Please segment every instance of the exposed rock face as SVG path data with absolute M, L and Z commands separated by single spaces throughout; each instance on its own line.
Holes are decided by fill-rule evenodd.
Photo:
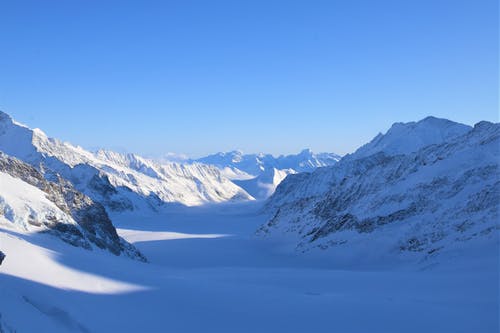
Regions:
M 0 265 L 1 265 L 3 261 L 6 257 L 6 256 L 1 250 L 0 253 Z
M 33 167 L 19 160 L 0 153 L 0 171 L 39 189 L 44 192 L 46 198 L 57 206 L 63 214 L 38 214 L 34 212 L 20 219 L 27 219 L 25 224 L 41 232 L 50 233 L 75 246 L 91 249 L 93 244 L 102 249 L 107 250 L 116 255 L 125 255 L 132 258 L 146 261 L 145 257 L 134 247 L 119 237 L 103 206 L 75 189 L 70 182 L 53 173 L 52 181 L 46 180 L 42 174 Z M 14 213 L 6 214 L 9 209 L 3 206 L 3 215 L 9 220 L 15 220 Z M 67 214 L 68 218 L 63 215 Z
M 463 241 L 486 238 L 495 241 L 498 228 L 500 195 L 499 159 L 500 153 L 500 124 L 482 122 L 464 132 L 464 128 L 445 122 L 446 135 L 436 136 L 433 145 L 423 140 L 404 138 L 410 148 L 408 152 L 395 146 L 398 137 L 392 136 L 390 141 L 378 136 L 374 142 L 379 145 L 384 142 L 391 142 L 391 149 L 387 151 L 374 149 L 374 146 L 362 148 L 359 159 L 354 153 L 331 167 L 318 170 L 311 174 L 292 175 L 286 178 L 267 203 L 267 209 L 274 217 L 257 232 L 262 235 L 285 235 L 296 239 L 298 251 L 307 251 L 313 248 L 327 249 L 349 243 L 350 248 L 372 244 L 372 251 L 419 252 L 431 254 L 449 247 L 456 247 Z M 418 129 L 426 133 L 423 125 Z M 402 131 L 405 135 L 413 135 L 407 131 Z

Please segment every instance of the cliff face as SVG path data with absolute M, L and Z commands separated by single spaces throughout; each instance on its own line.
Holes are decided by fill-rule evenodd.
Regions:
M 25 230 L 52 234 L 75 246 L 91 249 L 94 245 L 99 248 L 107 250 L 116 255 L 123 255 L 139 260 L 146 261 L 145 257 L 134 247 L 119 237 L 103 206 L 75 189 L 71 183 L 58 176 L 53 177 L 52 181 L 46 180 L 42 174 L 33 167 L 19 160 L 0 153 L 0 185 L 0 212 L 5 219 L 17 227 Z
M 468 241 L 486 238 L 497 243 L 500 194 L 499 162 L 500 134 L 500 124 L 482 122 L 464 133 L 439 137 L 436 143 L 421 142 L 420 146 L 412 145 L 410 152 L 392 147 L 389 151 L 362 148 L 360 157 L 353 154 L 331 167 L 321 169 L 311 174 L 290 175 L 278 188 L 267 204 L 267 211 L 274 217 L 258 230 L 258 234 L 265 236 L 285 236 L 295 240 L 298 251 L 335 248 L 353 249 L 360 248 L 370 253 L 381 252 L 411 252 L 429 255 L 448 248 L 456 248 Z M 378 145 L 384 138 L 379 136 L 375 141 Z M 397 137 L 392 137 L 391 142 L 397 143 Z M 412 132 L 403 131 L 406 137 Z

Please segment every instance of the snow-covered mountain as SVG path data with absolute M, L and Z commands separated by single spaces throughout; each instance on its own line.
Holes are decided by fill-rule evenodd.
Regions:
M 274 168 L 280 170 L 291 169 L 297 172 L 309 172 L 319 167 L 329 166 L 335 164 L 340 158 L 340 156 L 332 153 L 325 153 L 315 154 L 309 149 L 305 149 L 298 154 L 294 155 L 283 155 L 276 157 L 270 154 L 244 154 L 240 151 L 222 152 L 197 159 L 196 161 L 201 163 L 214 165 L 222 169 L 228 168 L 231 169 L 236 169 L 254 177 L 260 175 L 263 171 L 270 170 Z
M 253 178 L 247 179 L 233 179 L 232 181 L 236 184 L 242 188 L 255 198 L 260 199 L 264 199 L 270 197 L 274 192 L 277 186 L 290 174 L 296 174 L 295 170 L 289 169 L 279 170 L 275 168 L 270 168 L 272 169 L 262 171 L 258 176 Z
M 253 198 L 221 174 L 217 168 L 197 163 L 189 164 L 168 163 L 160 164 L 133 154 L 121 154 L 108 151 L 90 152 L 80 147 L 47 137 L 40 129 L 31 129 L 14 121 L 9 115 L 0 111 L 0 150 L 36 167 L 49 180 L 59 175 L 70 181 L 77 189 L 114 211 L 132 210 L 136 208 L 150 208 L 155 209 L 165 203 L 180 203 L 186 205 L 197 205 L 210 202 L 218 202 L 236 200 L 249 200 Z
M 116 255 L 124 255 L 136 259 L 145 260 L 141 253 L 133 246 L 119 237 L 104 208 L 101 204 L 94 202 L 87 196 L 75 190 L 69 182 L 61 178 L 54 182 L 47 181 L 40 172 L 31 166 L 19 160 L 0 153 L 0 226 L 12 230 L 23 233 L 47 233 L 53 235 L 74 246 L 90 249 L 95 247 L 107 250 Z
M 355 153 L 347 155 L 346 158 L 353 159 L 357 159 L 369 156 L 379 152 L 383 152 L 388 155 L 407 154 L 416 151 L 425 146 L 446 142 L 455 137 L 463 134 L 470 130 L 470 126 L 454 122 L 446 119 L 442 119 L 430 116 L 418 122 L 400 123 L 396 123 L 384 134 L 380 133 L 371 141 L 365 145 L 357 149 Z
M 481 122 L 472 127 L 436 118 L 428 118 L 416 123 L 396 124 L 384 135 L 379 135 L 369 143 L 331 167 L 319 169 L 312 173 L 304 173 L 287 177 L 278 187 L 267 203 L 266 209 L 273 217 L 257 231 L 261 235 L 287 237 L 294 241 L 298 251 L 333 248 L 332 253 L 358 253 L 360 257 L 399 253 L 431 255 L 435 253 L 462 246 L 464 242 L 478 239 L 497 242 L 500 194 L 499 164 L 500 124 Z
M 223 174 L 244 189 L 254 197 L 260 199 L 268 198 L 279 184 L 287 175 L 302 172 L 310 172 L 319 167 L 331 166 L 340 160 L 340 156 L 332 153 L 325 153 L 315 154 L 310 149 L 305 149 L 297 155 L 283 155 L 276 157 L 270 154 L 244 154 L 240 151 L 222 152 L 198 159 L 195 161 L 202 163 L 215 166 L 220 169 Z

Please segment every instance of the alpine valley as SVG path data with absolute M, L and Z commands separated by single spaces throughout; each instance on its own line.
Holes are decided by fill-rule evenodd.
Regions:
M 471 126 L 433 117 L 410 123 L 397 123 L 352 153 L 342 157 L 333 153 L 315 153 L 306 149 L 296 155 L 244 154 L 239 151 L 220 153 L 197 159 L 159 160 L 105 150 L 91 151 L 47 136 L 42 130 L 28 128 L 0 111 L 0 332 L 364 332 L 368 326 L 371 332 L 498 332 L 500 181 L 500 124 L 483 121 Z

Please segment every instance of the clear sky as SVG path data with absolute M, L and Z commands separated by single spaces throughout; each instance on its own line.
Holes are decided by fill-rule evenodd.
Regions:
M 0 109 L 32 127 L 39 127 L 51 136 L 90 148 L 101 146 L 152 155 L 170 152 L 186 153 L 195 156 L 237 148 L 247 152 L 293 153 L 307 147 L 316 151 L 349 152 L 395 122 L 416 120 L 432 115 L 470 124 L 481 120 L 498 121 L 498 2 L 494 0 L 378 0 L 276 1 L 272 0 L 226 1 L 131 1 L 81 0 L 42 1 L 0 0 Z

